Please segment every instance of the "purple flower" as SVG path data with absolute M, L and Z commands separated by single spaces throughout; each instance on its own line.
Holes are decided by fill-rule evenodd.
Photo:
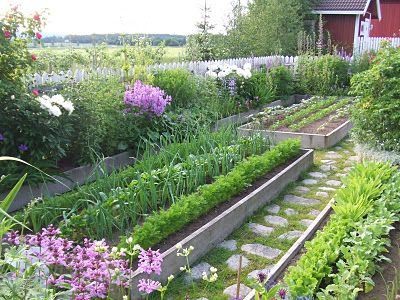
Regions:
M 124 102 L 127 107 L 125 111 L 131 108 L 135 108 L 140 113 L 144 113 L 153 114 L 159 116 L 166 110 L 166 106 L 170 104 L 172 100 L 171 96 L 169 96 L 162 90 L 158 87 L 143 84 L 140 80 L 137 80 L 134 85 L 133 88 L 128 86 L 125 92 L 124 97 Z
M 155 251 L 151 250 L 151 248 L 146 251 L 146 250 L 142 249 L 138 257 L 139 261 L 138 270 L 145 273 L 150 274 L 154 272 L 158 275 L 160 275 L 161 271 L 161 265 L 163 260 L 160 253 L 159 254 L 159 250 Z
M 3 134 L 0 133 L 0 142 L 3 141 L 5 140 L 3 139 L 5 139 Z
M 2 240 L 12 245 L 19 245 L 20 243 L 20 236 L 18 231 L 13 231 L 13 230 L 7 233 L 6 232 L 6 237 Z
M 144 292 L 148 294 L 150 294 L 154 291 L 158 289 L 161 285 L 158 281 L 154 281 L 149 279 L 145 280 L 146 279 L 141 279 L 140 281 L 139 279 L 138 287 L 140 292 Z
M 278 293 L 278 295 L 279 295 L 281 299 L 285 299 L 286 295 L 286 290 L 284 289 L 280 289 Z
M 233 77 L 232 79 L 229 79 L 228 86 L 230 95 L 233 96 L 235 95 L 236 89 L 236 81 Z
M 260 271 L 257 275 L 257 278 L 260 283 L 264 283 L 265 279 L 266 281 L 267 275 L 265 273 L 261 272 Z
M 21 152 L 25 152 L 28 151 L 29 148 L 28 147 L 26 144 L 20 144 L 18 147 L 18 148 Z

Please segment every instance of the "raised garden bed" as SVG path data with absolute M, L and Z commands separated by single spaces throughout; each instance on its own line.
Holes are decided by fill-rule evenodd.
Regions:
M 291 182 L 295 181 L 300 175 L 303 172 L 313 164 L 313 150 L 305 150 L 294 159 L 274 169 L 263 176 L 237 196 L 228 201 L 221 204 L 212 210 L 205 216 L 187 226 L 180 231 L 169 237 L 159 245 L 162 251 L 163 265 L 162 274 L 155 279 L 162 281 L 166 281 L 168 276 L 172 274 L 176 274 L 180 272 L 180 267 L 185 264 L 185 257 L 177 257 L 175 245 L 179 242 L 184 248 L 192 246 L 196 249 L 189 257 L 191 263 L 196 261 L 219 243 L 223 241 L 228 235 L 243 224 L 249 216 L 253 215 L 260 208 L 272 200 Z M 149 278 L 137 271 L 133 276 L 132 286 L 134 287 L 132 293 L 133 299 L 138 299 L 136 288 L 138 281 L 143 278 Z
M 338 99 L 333 97 L 325 99 L 317 97 L 314 97 L 289 108 L 275 107 L 259 114 L 255 117 L 251 123 L 244 125 L 239 128 L 239 134 L 246 136 L 258 133 L 270 138 L 272 142 L 276 143 L 291 138 L 296 138 L 301 140 L 303 148 L 319 149 L 328 148 L 336 144 L 347 135 L 352 126 L 349 120 L 349 108 L 352 102 L 352 98 L 346 98 Z

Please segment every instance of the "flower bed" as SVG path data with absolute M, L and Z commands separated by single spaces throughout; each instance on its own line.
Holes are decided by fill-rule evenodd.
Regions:
M 250 123 L 239 128 L 241 135 L 248 135 L 257 132 L 269 137 L 276 142 L 284 140 L 288 138 L 297 138 L 301 139 L 303 148 L 327 148 L 339 142 L 348 132 L 351 127 L 349 120 L 349 110 L 352 104 L 353 98 L 342 98 L 332 97 L 326 98 L 314 97 L 288 108 L 276 107 L 272 108 L 268 108 L 263 112 L 255 116 L 251 123 Z

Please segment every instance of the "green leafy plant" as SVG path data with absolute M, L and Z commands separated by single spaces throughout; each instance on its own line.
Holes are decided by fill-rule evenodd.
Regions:
M 293 88 L 294 90 L 293 83 L 293 77 L 292 73 L 290 69 L 284 66 L 280 66 L 278 67 L 272 68 L 268 73 L 271 82 L 274 87 L 276 96 L 287 96 L 293 94 Z

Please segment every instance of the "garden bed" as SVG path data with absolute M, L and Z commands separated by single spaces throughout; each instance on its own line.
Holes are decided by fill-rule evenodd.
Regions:
M 280 108 L 270 109 L 256 116 L 251 123 L 242 126 L 238 129 L 241 135 L 246 136 L 259 133 L 269 138 L 276 143 L 291 138 L 296 138 L 301 140 L 302 146 L 304 148 L 321 149 L 328 148 L 336 144 L 347 135 L 352 126 L 351 122 L 348 120 L 349 114 L 348 110 L 353 99 L 347 98 L 340 99 L 330 98 L 324 99 L 315 97 L 286 109 Z
M 249 216 L 276 197 L 289 183 L 297 179 L 303 171 L 310 167 L 313 162 L 313 150 L 306 150 L 296 157 L 265 174 L 241 193 L 230 200 L 221 204 L 212 210 L 205 216 L 195 221 L 159 244 L 163 252 L 162 256 L 163 260 L 163 269 L 161 275 L 157 276 L 157 280 L 166 281 L 169 274 L 175 274 L 180 272 L 180 267 L 185 264 L 185 257 L 177 257 L 175 245 L 179 242 L 185 247 L 193 246 L 196 250 L 189 256 L 190 262 L 196 261 L 228 236 L 234 230 L 244 223 Z M 134 273 L 132 285 L 136 286 L 139 280 L 145 277 L 137 271 Z

